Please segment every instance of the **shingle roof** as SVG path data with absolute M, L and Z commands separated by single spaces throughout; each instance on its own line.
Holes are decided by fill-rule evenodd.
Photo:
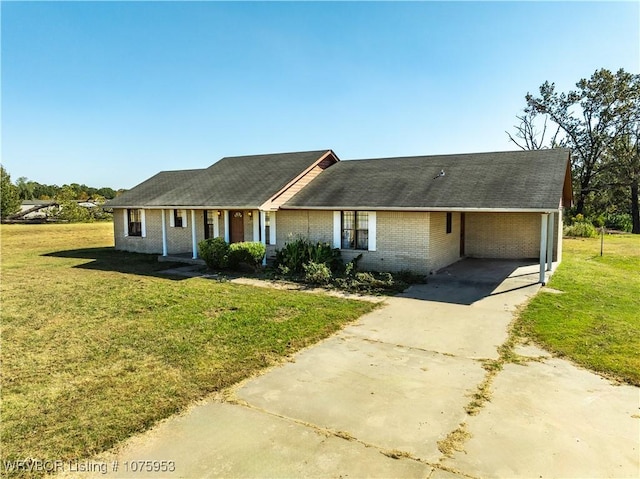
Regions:
M 148 205 L 159 196 L 178 185 L 182 184 L 201 172 L 205 169 L 192 169 L 190 170 L 162 171 L 129 190 L 110 200 L 104 203 L 104 207 L 110 208 L 117 207 L 139 207 Z
M 300 174 L 312 165 L 330 150 L 231 157 L 225 157 L 206 169 L 160 173 L 106 204 L 107 207 L 148 206 L 205 206 L 215 208 L 234 207 L 257 208 L 269 199 Z
M 436 209 L 557 209 L 562 196 L 569 157 L 569 149 L 548 149 L 545 150 L 484 153 L 342 161 L 329 168 L 283 205 L 283 209 L 291 208 L 362 209 Z

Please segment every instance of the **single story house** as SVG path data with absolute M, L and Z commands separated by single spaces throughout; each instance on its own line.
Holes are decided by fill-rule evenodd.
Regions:
M 161 172 L 104 205 L 114 210 L 115 247 L 120 250 L 167 255 L 187 253 L 197 259 L 197 243 L 205 238 L 222 237 L 228 242 L 259 241 L 266 245 L 268 257 L 296 236 L 329 243 L 340 249 L 346 261 L 362 253 L 361 267 L 381 271 L 409 270 L 428 275 L 464 257 L 487 258 L 535 258 L 540 260 L 540 281 L 545 283 L 545 271 L 561 260 L 562 210 L 572 202 L 569 149 L 559 149 L 428 156 L 341 161 L 332 150 L 231 157 L 224 158 L 205 169 Z

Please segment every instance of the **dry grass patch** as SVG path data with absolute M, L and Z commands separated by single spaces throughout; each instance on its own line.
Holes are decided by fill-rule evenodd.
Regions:
M 2 225 L 2 279 L 1 283 L 2 305 L 2 421 L 1 425 L 2 461 L 29 459 L 66 461 L 94 456 L 208 394 L 224 388 L 325 337 L 376 306 L 369 303 L 296 292 L 258 288 L 197 278 L 181 279 L 158 276 L 157 272 L 172 265 L 157 262 L 155 256 L 116 252 L 112 247 L 112 227 L 110 223 L 59 225 Z

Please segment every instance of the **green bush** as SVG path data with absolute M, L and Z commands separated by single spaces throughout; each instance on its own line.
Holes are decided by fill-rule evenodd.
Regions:
M 328 266 L 324 263 L 318 263 L 311 261 L 303 265 L 304 273 L 305 271 L 304 281 L 311 284 L 318 284 L 325 285 L 331 282 L 332 278 L 332 273 Z
M 592 224 L 588 222 L 583 221 L 581 222 L 577 222 L 571 225 L 565 227 L 563 232 L 564 236 L 573 237 L 582 237 L 589 238 L 597 236 L 597 230 Z
M 199 255 L 205 262 L 208 268 L 215 270 L 224 268 L 228 266 L 229 253 L 230 247 L 222 238 L 209 238 L 198 243 L 198 249 Z
M 631 232 L 633 224 L 631 215 L 624 213 L 610 213 L 604 216 L 604 224 L 607 228 L 620 231 Z
M 330 244 L 321 242 L 313 243 L 303 237 L 299 237 L 292 241 L 285 244 L 282 249 L 276 251 L 275 264 L 276 268 L 288 268 L 289 272 L 295 274 L 304 272 L 304 265 L 310 262 L 321 264 L 326 264 L 331 271 L 338 271 L 343 266 L 339 249 L 333 249 Z
M 266 246 L 259 242 L 240 242 L 238 243 L 234 243 L 229 246 L 228 265 L 232 268 L 236 268 L 241 264 L 246 264 L 256 269 L 261 264 L 266 252 Z

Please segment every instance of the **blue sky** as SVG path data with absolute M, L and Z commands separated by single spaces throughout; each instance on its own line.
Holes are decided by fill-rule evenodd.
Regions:
M 516 149 L 504 133 L 515 125 L 527 92 L 535 93 L 544 80 L 554 81 L 559 89 L 567 90 L 599 68 L 640 73 L 640 2 L 349 2 L 1 2 L 2 52 L 2 163 L 15 180 L 21 176 L 46 184 L 82 183 L 97 187 L 129 188 L 161 170 L 204 168 L 225 156 L 332 148 L 341 159 L 507 150 Z

